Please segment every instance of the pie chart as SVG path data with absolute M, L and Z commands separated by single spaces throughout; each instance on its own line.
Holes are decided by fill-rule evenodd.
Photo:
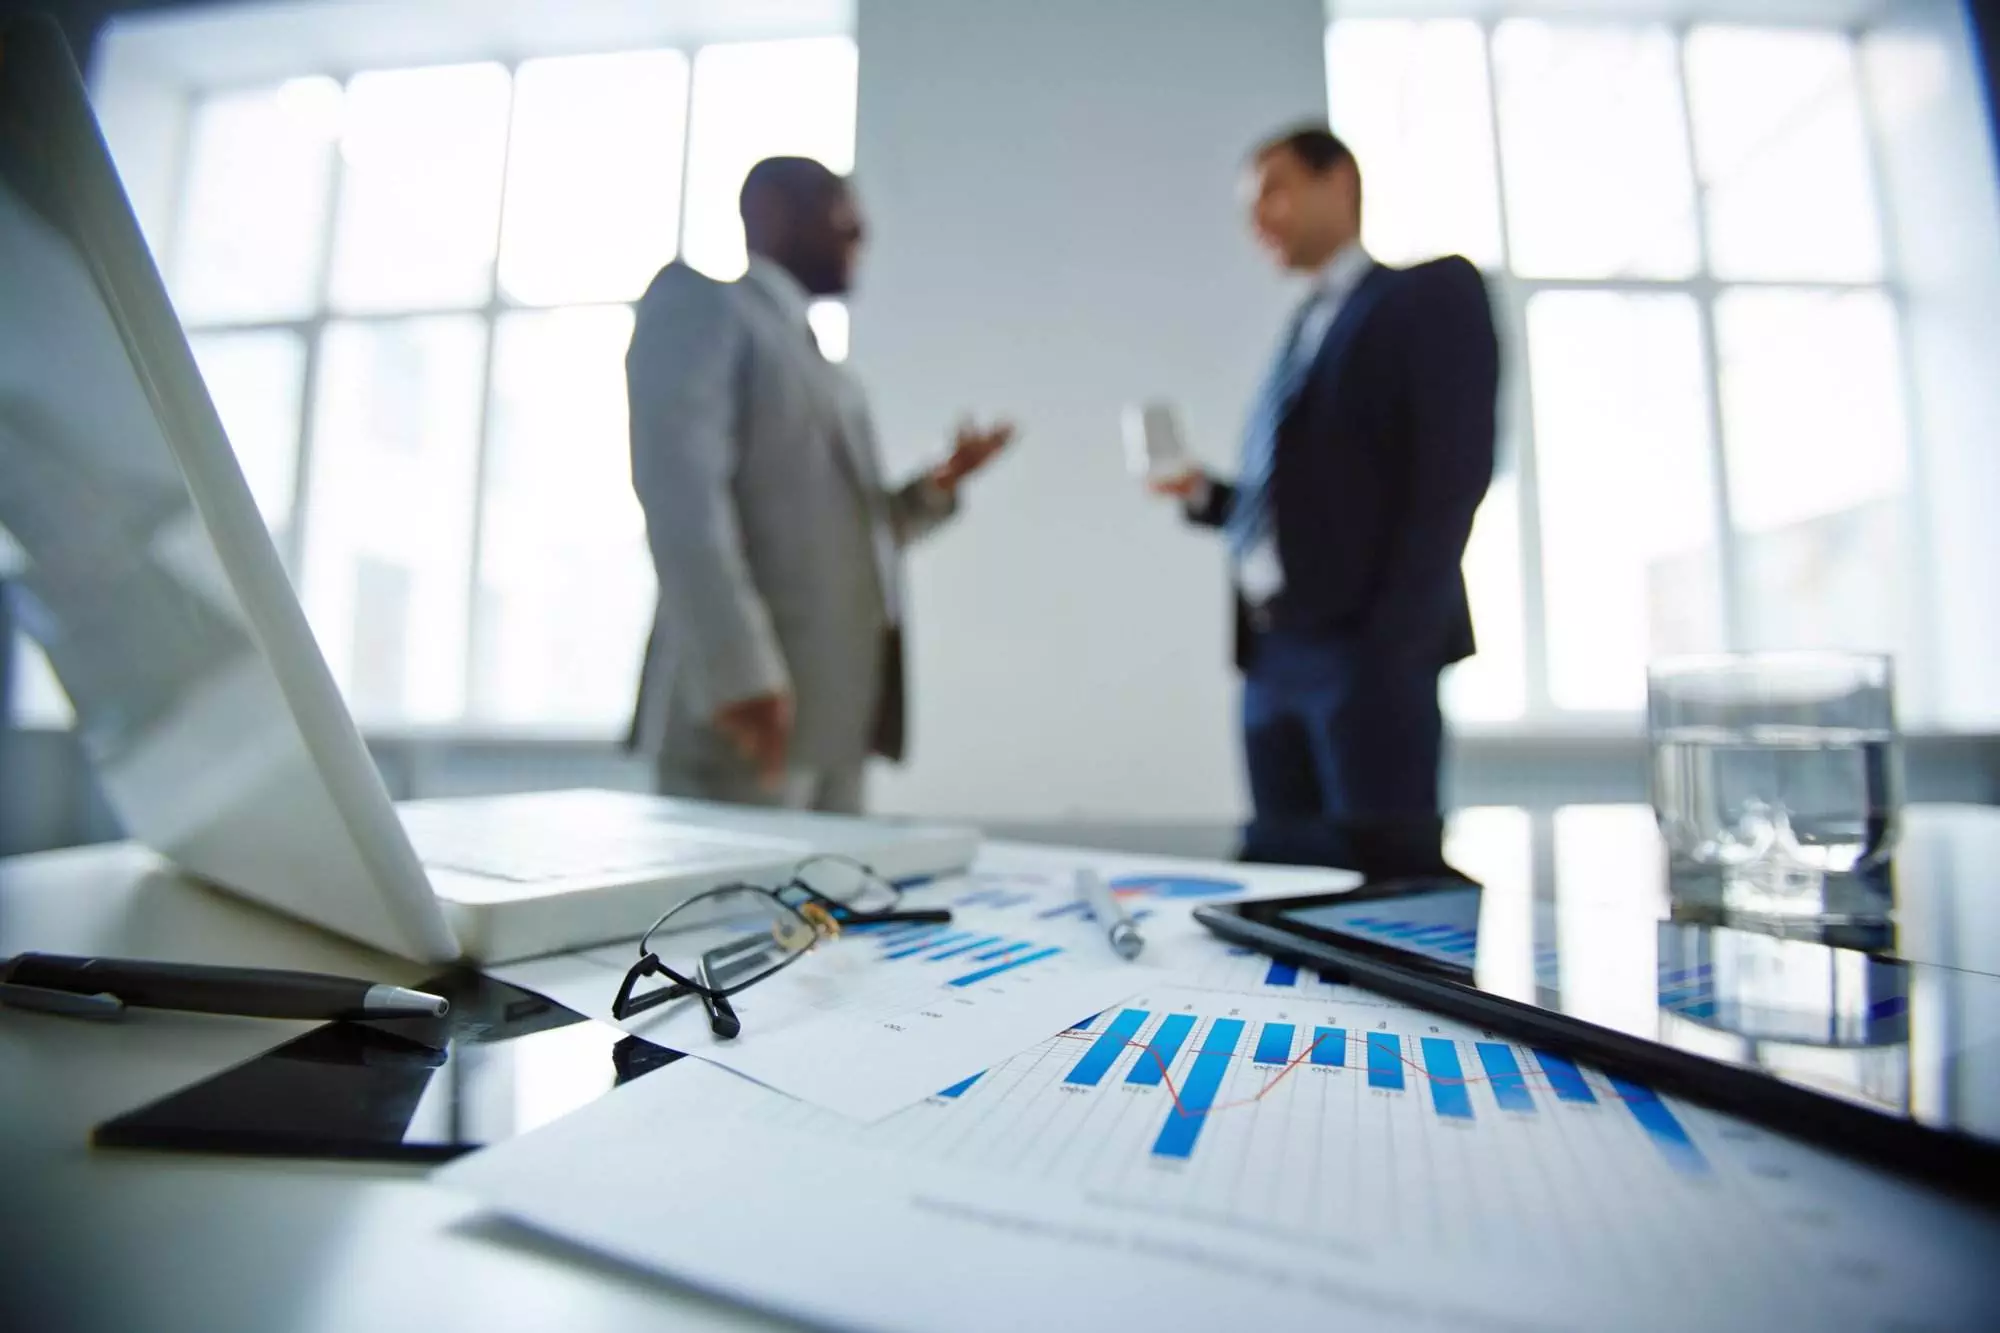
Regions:
M 1242 882 L 1219 878 L 1172 875 L 1132 875 L 1113 878 L 1109 886 L 1121 898 L 1162 898 L 1185 899 L 1221 897 L 1240 893 L 1244 887 Z

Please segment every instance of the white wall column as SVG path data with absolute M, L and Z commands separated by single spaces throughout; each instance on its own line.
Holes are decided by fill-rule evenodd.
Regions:
M 877 776 L 873 803 L 882 810 L 1014 816 L 1230 816 L 1242 803 L 1223 555 L 1213 536 L 1192 533 L 1124 471 L 1117 428 L 1122 402 L 1163 395 L 1180 403 L 1198 452 L 1233 472 L 1242 420 L 1291 298 L 1249 242 L 1236 189 L 1245 152 L 1265 133 L 1325 115 L 1322 0 L 1036 0 L 999 6 L 979 0 L 861 0 L 857 183 L 874 230 L 854 306 L 854 365 L 870 387 L 891 464 L 907 471 L 934 457 L 961 409 L 1014 414 L 1025 430 L 1012 456 L 969 485 L 963 520 L 912 559 L 913 762 Z

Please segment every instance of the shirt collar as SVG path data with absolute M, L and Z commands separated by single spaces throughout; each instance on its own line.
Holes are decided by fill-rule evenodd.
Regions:
M 752 253 L 749 258 L 744 279 L 760 289 L 790 321 L 800 326 L 809 327 L 808 313 L 812 299 L 804 286 L 788 271 L 770 258 Z
M 1374 262 L 1357 238 L 1341 247 L 1322 267 L 1314 277 L 1312 287 L 1318 297 L 1342 300 L 1351 292 Z

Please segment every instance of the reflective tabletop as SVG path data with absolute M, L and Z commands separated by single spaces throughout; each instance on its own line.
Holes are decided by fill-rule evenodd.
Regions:
M 1709 873 L 1670 864 L 1650 807 L 1599 804 L 1540 811 L 1495 807 L 1460 810 L 1447 827 L 1446 858 L 1485 886 L 1477 910 L 1477 983 L 1481 988 L 1734 1064 L 1746 1065 L 1922 1123 L 2000 1140 L 2000 809 L 1966 806 L 1910 806 L 1893 861 L 1867 876 L 1830 879 L 1826 897 L 1845 919 L 1826 924 L 1741 917 L 1724 911 L 1719 882 Z

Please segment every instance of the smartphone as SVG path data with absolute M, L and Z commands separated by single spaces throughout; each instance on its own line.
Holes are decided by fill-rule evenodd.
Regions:
M 1224 940 L 1318 972 L 1327 982 L 1356 985 L 1722 1110 L 1924 1178 L 1991 1204 L 2000 1204 L 2000 976 L 1895 957 L 1861 931 L 1849 939 L 1787 937 L 1700 915 L 1658 921 L 1616 912 L 1535 924 L 1489 917 L 1481 885 L 1455 877 L 1393 880 L 1346 892 L 1198 907 L 1195 917 Z
M 421 989 L 450 999 L 450 1013 L 444 1018 L 325 1023 L 224 1072 L 96 1127 L 94 1146 L 434 1164 L 529 1131 L 682 1057 L 679 1053 L 595 1021 L 537 995 L 468 970 L 455 970 L 424 982 Z

